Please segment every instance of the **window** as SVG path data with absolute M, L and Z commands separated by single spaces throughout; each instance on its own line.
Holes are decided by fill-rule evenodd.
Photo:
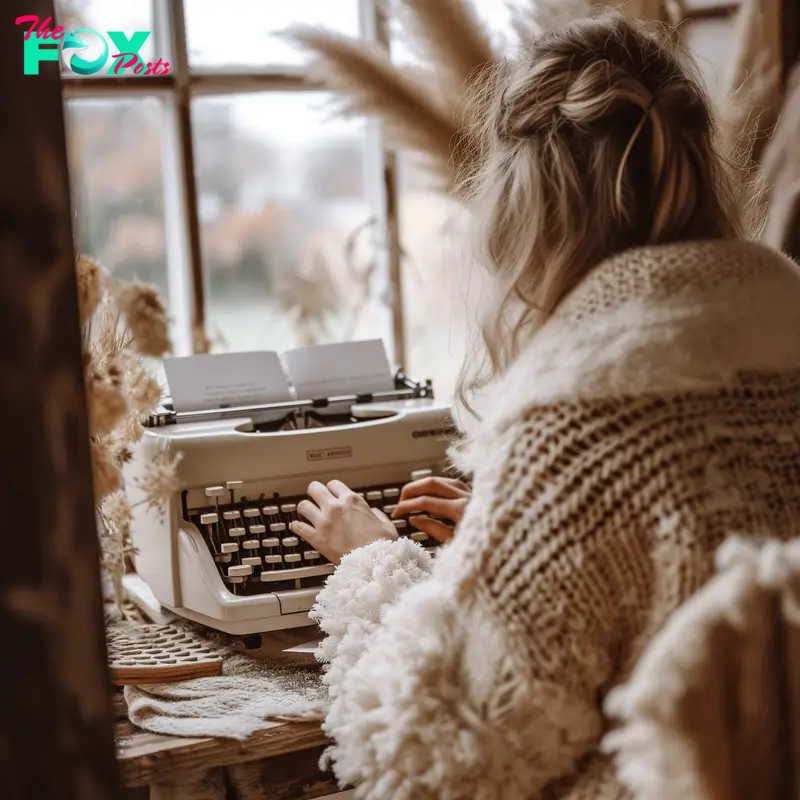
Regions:
M 463 210 L 430 185 L 412 154 L 386 155 L 381 132 L 373 120 L 343 120 L 331 112 L 330 97 L 308 85 L 303 78 L 303 56 L 279 35 L 296 22 L 315 24 L 350 35 L 379 30 L 376 0 L 94 0 L 57 0 L 59 23 L 68 29 L 151 31 L 140 50 L 143 59 L 170 61 L 170 73 L 156 77 L 100 73 L 82 78 L 64 69 L 68 141 L 80 247 L 122 276 L 154 283 L 170 303 L 177 352 L 242 350 L 283 349 L 305 343 L 381 336 L 397 362 L 417 378 L 432 378 L 439 396 L 450 397 L 463 350 L 461 283 L 458 268 L 468 256 Z M 732 23 L 717 1 L 686 0 L 689 46 L 696 50 L 711 82 L 726 60 Z M 508 4 L 499 0 L 474 0 L 474 6 L 500 46 L 512 51 L 517 42 Z M 403 64 L 415 61 L 398 31 L 390 30 L 392 57 Z M 80 57 L 90 60 L 99 56 L 101 44 L 88 33 Z M 387 208 L 398 207 L 399 236 L 393 236 Z M 396 192 L 396 204 L 388 202 L 387 191 Z M 532 0 L 515 0 L 519 9 Z
M 282 349 L 310 342 L 384 336 L 390 351 L 396 346 L 388 284 L 382 141 L 373 121 L 337 119 L 329 97 L 303 82 L 303 56 L 279 37 L 282 30 L 297 22 L 317 24 L 348 34 L 358 34 L 372 5 L 354 0 L 299 0 L 294 5 L 277 0 L 227 0 L 223 14 L 218 0 L 59 0 L 58 21 L 69 30 L 151 31 L 140 52 L 144 59 L 170 61 L 170 73 L 157 77 L 100 73 L 83 78 L 64 68 L 68 142 L 79 245 L 118 275 L 154 283 L 170 303 L 177 353 L 204 350 L 206 337 L 215 350 Z M 102 54 L 101 38 L 85 33 L 80 57 L 88 61 Z

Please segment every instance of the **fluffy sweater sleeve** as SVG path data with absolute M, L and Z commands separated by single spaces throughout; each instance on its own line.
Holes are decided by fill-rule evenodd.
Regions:
M 552 781 L 570 775 L 577 761 L 596 746 L 602 731 L 597 693 L 610 677 L 614 599 L 605 595 L 598 577 L 604 569 L 588 548 L 563 535 L 570 525 L 552 501 L 555 488 L 546 481 L 552 458 L 567 455 L 547 452 L 548 443 L 515 430 L 494 446 L 504 451 L 481 476 L 476 474 L 473 499 L 452 544 L 442 549 L 432 570 L 426 552 L 410 541 L 376 543 L 347 557 L 321 594 L 314 614 L 330 637 L 323 650 L 332 705 L 324 727 L 334 743 L 327 754 L 342 785 L 353 785 L 361 800 L 467 800 L 532 800 Z

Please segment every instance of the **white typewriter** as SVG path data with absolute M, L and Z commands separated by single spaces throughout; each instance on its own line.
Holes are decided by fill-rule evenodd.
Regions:
M 150 420 L 126 476 L 129 499 L 134 507 L 133 538 L 136 571 L 160 605 L 185 618 L 238 637 L 312 625 L 308 613 L 333 565 L 288 529 L 310 482 L 339 479 L 363 495 L 369 504 L 390 513 L 405 483 L 429 473 L 445 472 L 446 450 L 453 431 L 449 405 L 434 399 L 430 381 L 419 385 L 398 371 L 391 391 L 184 413 L 177 413 L 166 403 Z M 144 465 L 164 448 L 183 454 L 178 469 L 180 488 L 169 501 L 164 515 L 147 507 L 136 480 Z M 402 519 L 395 522 L 400 534 L 412 537 L 427 548 L 437 545 Z

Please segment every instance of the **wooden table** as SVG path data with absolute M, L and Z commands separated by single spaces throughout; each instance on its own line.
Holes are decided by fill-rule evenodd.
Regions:
M 141 730 L 128 721 L 124 699 L 120 693 L 114 699 L 117 758 L 123 783 L 127 790 L 129 799 L 147 798 L 149 785 L 202 769 L 227 766 L 264 759 L 270 759 L 269 782 L 264 785 L 265 796 L 275 800 L 325 797 L 336 794 L 338 790 L 331 774 L 320 772 L 318 759 L 327 741 L 318 722 L 302 722 L 275 724 L 255 734 L 243 743 L 228 739 L 176 737 L 149 733 Z
M 263 784 L 264 796 L 274 800 L 299 800 L 337 795 L 338 789 L 331 774 L 322 772 L 317 764 L 327 741 L 318 722 L 267 723 L 262 731 L 257 732 L 244 742 L 210 737 L 190 738 L 149 733 L 134 726 L 128 719 L 126 703 L 120 689 L 113 694 L 117 761 L 128 800 L 146 800 L 149 795 L 149 786 L 200 770 L 269 759 L 268 780 Z M 273 633 L 266 637 L 260 650 L 247 652 L 253 657 L 279 661 L 293 657 L 283 651 L 287 648 L 305 642 L 311 635 L 308 628 Z M 148 620 L 164 625 L 171 620 L 171 615 L 148 610 Z

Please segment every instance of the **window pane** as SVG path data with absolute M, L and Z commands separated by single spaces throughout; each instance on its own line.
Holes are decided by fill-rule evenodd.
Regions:
M 732 52 L 734 29 L 733 20 L 719 19 L 699 19 L 687 23 L 684 43 L 692 52 L 707 82 L 707 86 L 713 97 L 721 87 L 721 83 L 725 78 L 728 67 L 728 60 Z
M 327 106 L 331 99 L 314 92 L 275 92 L 197 99 L 193 111 L 209 337 L 223 350 L 284 349 L 304 344 L 381 336 L 384 306 L 371 299 L 364 285 L 375 265 L 373 211 L 365 189 L 369 151 L 366 122 L 333 119 Z
M 467 277 L 470 249 L 468 230 L 468 212 L 460 205 L 432 187 L 429 176 L 418 167 L 418 159 L 412 154 L 403 153 L 400 159 L 400 181 L 399 216 L 404 257 L 403 272 L 404 315 L 407 350 L 407 372 L 417 380 L 432 378 L 436 397 L 447 401 L 452 399 L 456 378 L 464 353 L 464 322 L 467 303 L 465 292 L 470 282 Z
M 157 98 L 140 97 L 135 99 L 74 99 L 66 101 L 66 129 L 75 229 L 79 251 L 92 257 L 114 276 L 128 280 L 139 280 L 156 286 L 164 302 L 168 302 L 163 194 L 162 126 L 163 106 Z M 148 359 L 147 363 L 158 379 L 165 382 L 161 359 Z
M 81 251 L 95 258 L 113 274 L 124 279 L 135 279 L 154 284 L 167 300 L 167 286 L 164 219 L 163 215 L 162 106 L 156 98 L 73 99 L 66 102 L 69 161 L 77 236 Z
M 57 23 L 64 27 L 67 34 L 76 33 L 78 42 L 71 43 L 64 39 L 61 46 L 61 70 L 70 77 L 81 77 L 80 73 L 67 66 L 75 55 L 86 62 L 102 61 L 96 72 L 91 72 L 91 77 L 104 77 L 115 65 L 114 54 L 136 51 L 145 63 L 157 61 L 159 56 L 168 62 L 169 56 L 165 48 L 158 40 L 154 25 L 152 0 L 56 0 Z M 123 51 L 109 35 L 108 31 L 122 33 L 130 44 Z M 132 69 L 125 69 L 120 75 L 133 75 Z M 141 47 L 136 48 L 141 39 Z
M 360 29 L 358 0 L 258 0 L 225 0 L 224 5 L 218 0 L 185 0 L 185 11 L 190 63 L 194 67 L 228 66 L 259 67 L 281 65 L 297 65 L 305 60 L 304 53 L 278 37 L 289 27 L 299 23 L 319 26 L 353 36 L 358 35 Z

